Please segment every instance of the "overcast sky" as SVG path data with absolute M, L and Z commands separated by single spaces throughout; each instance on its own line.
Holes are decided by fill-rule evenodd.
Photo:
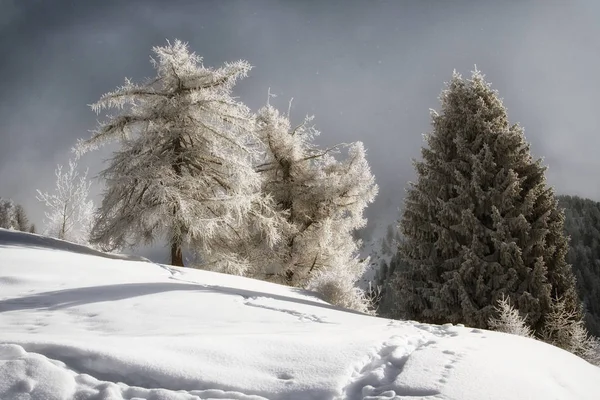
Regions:
M 511 122 L 521 123 L 536 155 L 549 164 L 548 179 L 559 193 L 576 194 L 600 200 L 600 139 L 597 94 L 600 84 L 600 1 L 578 1 L 427 1 L 352 1 L 290 0 L 286 1 L 98 0 L 0 0 L 0 196 L 22 203 L 35 222 L 41 225 L 42 209 L 35 199 L 35 189 L 52 190 L 56 163 L 66 163 L 77 137 L 87 138 L 98 117 L 87 106 L 128 77 L 138 80 L 154 75 L 149 60 L 152 46 L 177 38 L 190 43 L 191 49 L 203 56 L 206 65 L 216 66 L 228 60 L 246 59 L 256 68 L 236 89 L 236 94 L 254 110 L 266 103 L 268 87 L 277 94 L 276 105 L 286 110 L 289 98 L 294 97 L 292 118 L 299 122 L 306 114 L 314 114 L 317 127 L 322 131 L 321 145 L 362 140 L 382 192 L 368 215 L 392 219 L 401 204 L 405 186 L 414 176 L 410 158 L 418 157 L 423 135 L 430 129 L 429 108 L 439 108 L 438 95 L 454 69 L 467 76 L 476 64 L 505 100 Z M 96 174 L 106 153 L 89 154 L 83 161 Z

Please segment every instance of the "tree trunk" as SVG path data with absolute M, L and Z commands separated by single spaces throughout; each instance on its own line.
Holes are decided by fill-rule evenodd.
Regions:
M 183 262 L 181 244 L 174 240 L 173 241 L 171 245 L 171 265 L 174 266 L 184 266 Z
M 176 237 L 174 233 L 171 242 L 171 265 L 176 266 L 184 266 L 182 257 L 181 236 Z M 180 158 L 182 150 L 181 143 L 180 139 L 175 139 L 173 146 L 176 157 L 172 166 L 173 169 L 178 178 L 182 176 L 182 173 L 180 164 L 181 160 Z M 176 224 L 180 221 L 176 221 L 177 210 L 176 205 L 173 209 L 173 219 L 172 224 Z

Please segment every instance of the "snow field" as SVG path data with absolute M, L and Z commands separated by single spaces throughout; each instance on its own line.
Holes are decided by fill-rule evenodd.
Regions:
M 182 268 L 173 268 L 113 255 L 106 257 L 65 242 L 46 240 L 40 245 L 32 234 L 0 232 L 0 399 L 88 399 L 93 400 L 138 399 L 174 400 L 185 399 L 426 399 L 497 400 L 530 399 L 596 399 L 600 388 L 600 369 L 566 352 L 535 340 L 457 326 L 436 326 L 407 321 L 393 321 L 344 311 L 327 304 L 310 292 L 239 277 Z

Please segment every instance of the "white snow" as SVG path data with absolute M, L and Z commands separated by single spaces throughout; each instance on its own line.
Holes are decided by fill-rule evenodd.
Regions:
M 23 233 L 0 230 L 0 399 L 112 399 L 414 399 L 509 400 L 597 399 L 600 392 L 600 370 L 571 354 L 532 339 L 456 326 L 433 326 L 414 322 L 394 321 L 342 311 L 301 290 L 238 277 L 155 264 L 102 253 L 76 245 Z

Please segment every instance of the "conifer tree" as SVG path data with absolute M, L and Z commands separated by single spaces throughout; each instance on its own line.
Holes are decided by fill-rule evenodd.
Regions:
M 576 311 L 568 310 L 566 304 L 563 299 L 553 299 L 553 307 L 546 319 L 544 327 L 541 333 L 541 338 L 545 341 L 579 356 L 583 358 L 588 359 L 595 355 L 597 343 L 595 339 L 589 336 L 585 328 L 583 319 Z
M 373 280 L 372 286 L 379 289 L 380 293 L 379 302 L 377 310 L 377 314 L 382 317 L 393 318 L 398 315 L 397 292 L 398 288 L 396 284 L 397 275 L 403 272 L 407 268 L 407 264 L 401 257 L 398 251 L 398 247 L 401 246 L 402 239 L 397 239 L 394 248 L 396 250 L 388 261 L 382 260 Z
M 24 209 L 20 204 L 16 204 L 11 200 L 7 200 L 0 198 L 0 228 L 2 228 L 27 232 L 29 228 L 29 220 Z
M 403 317 L 434 323 L 462 323 L 469 326 L 487 328 L 490 318 L 495 316 L 494 306 L 504 297 L 523 315 L 536 334 L 540 333 L 553 305 L 553 299 L 562 299 L 567 310 L 580 319 L 580 308 L 571 267 L 565 260 L 569 242 L 563 232 L 564 214 L 558 207 L 552 188 L 547 186 L 541 161 L 533 159 L 521 127 L 509 124 L 505 108 L 496 91 L 491 89 L 479 72 L 475 71 L 469 81 L 456 74 L 441 95 L 441 113 L 432 112 L 433 130 L 426 138 L 427 146 L 422 148 L 422 160 L 413 163 L 419 178 L 408 190 L 400 226 L 403 239 L 399 252 L 409 265 L 408 269 L 398 275 L 395 283 L 399 313 Z
M 318 133 L 310 124 L 310 119 L 292 129 L 288 118 L 269 105 L 259 111 L 257 119 L 257 135 L 265 145 L 263 162 L 256 167 L 262 176 L 262 192 L 273 199 L 277 209 L 285 218 L 280 230 L 282 239 L 271 254 L 276 259 L 271 264 L 275 267 L 270 278 L 287 284 L 309 288 L 321 293 L 331 302 L 345 307 L 366 310 L 363 293 L 355 285 L 365 269 L 365 261 L 358 258 L 359 241 L 354 239 L 353 234 L 355 230 L 364 226 L 366 222 L 363 213 L 366 206 L 373 201 L 378 189 L 366 159 L 365 150 L 360 142 L 321 150 L 311 142 Z M 334 155 L 343 147 L 347 147 L 347 157 L 339 161 Z
M 127 80 L 124 86 L 103 96 L 91 107 L 97 112 L 114 107 L 118 113 L 102 122 L 90 139 L 78 145 L 79 154 L 114 140 L 120 141 L 120 149 L 114 153 L 109 165 L 101 174 L 107 188 L 92 231 L 92 242 L 112 247 L 152 242 L 162 236 L 171 246 L 171 264 L 183 265 L 182 247 L 187 244 L 209 255 L 218 236 L 221 244 L 233 240 L 246 225 L 246 217 L 251 210 L 261 210 L 268 199 L 260 197 L 260 178 L 253 168 L 257 153 L 253 146 L 254 120 L 248 108 L 232 97 L 232 90 L 237 80 L 247 75 L 251 65 L 244 61 L 229 63 L 218 69 L 205 67 L 200 57 L 189 51 L 186 44 L 176 41 L 165 46 L 152 48 L 157 58 L 152 60 L 158 76 L 139 85 Z M 265 225 L 267 241 L 274 241 L 275 230 L 268 231 L 269 219 L 258 219 L 257 224 Z
M 15 230 L 19 227 L 16 220 L 15 205 L 12 200 L 4 199 L 0 198 L 0 228 Z
M 488 323 L 490 328 L 496 331 L 512 334 L 525 337 L 532 337 L 532 333 L 523 316 L 519 314 L 518 310 L 511 306 L 506 298 L 502 297 L 498 302 L 496 309 L 498 315 L 490 319 Z
M 29 228 L 29 220 L 25 213 L 24 209 L 21 205 L 17 205 L 15 208 L 16 225 L 18 230 L 23 232 L 27 232 Z

